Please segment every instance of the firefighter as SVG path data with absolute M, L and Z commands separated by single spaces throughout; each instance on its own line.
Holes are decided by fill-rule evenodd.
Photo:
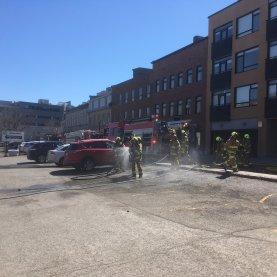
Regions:
M 118 136 L 115 140 L 114 149 L 115 161 L 114 168 L 114 172 L 117 172 L 124 171 L 123 167 L 124 159 L 124 151 L 125 145 L 123 143 L 121 138 L 119 137 Z
M 180 164 L 179 160 L 180 152 L 180 145 L 179 141 L 175 132 L 172 132 L 171 136 L 170 137 L 169 147 L 169 151 L 171 162 L 171 166 L 174 168 L 178 169 Z
M 181 145 L 180 154 L 183 161 L 186 158 L 188 158 L 191 163 L 191 158 L 189 154 L 189 124 L 187 123 L 185 123 L 182 128 L 180 138 L 180 147 Z
M 250 163 L 251 147 L 250 135 L 249 134 L 245 134 L 242 140 L 241 145 L 241 162 L 244 167 L 249 167 Z
M 227 160 L 223 163 L 224 168 L 226 171 L 229 166 L 233 171 L 234 172 L 238 172 L 237 159 L 238 149 L 240 144 L 239 139 L 238 133 L 236 132 L 232 132 L 230 137 L 227 141 L 225 145 L 225 148 L 227 152 L 228 156 Z
M 135 177 L 136 177 L 136 167 L 137 167 L 139 175 L 139 178 L 141 178 L 143 174 L 141 165 L 142 155 L 141 145 L 140 140 L 136 137 L 134 136 L 131 140 L 131 144 L 129 148 L 129 156 L 131 164 L 132 170 L 132 176 Z
M 216 141 L 215 158 L 215 162 L 216 164 L 220 164 L 226 160 L 226 157 L 225 144 L 223 140 L 220 136 L 218 136 L 216 137 Z

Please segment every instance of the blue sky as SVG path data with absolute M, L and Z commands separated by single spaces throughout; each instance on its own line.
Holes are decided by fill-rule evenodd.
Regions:
M 206 36 L 208 32 L 208 16 L 237 1 L 235 0 L 101 0 L 0 0 L 0 100 L 36 102 L 40 99 L 49 99 L 50 103 L 55 104 L 61 101 L 71 101 L 73 105 L 78 105 L 88 100 L 90 95 L 94 95 L 108 87 L 132 78 L 132 69 L 138 67 L 146 67 L 151 68 L 151 62 L 191 43 L 194 35 Z

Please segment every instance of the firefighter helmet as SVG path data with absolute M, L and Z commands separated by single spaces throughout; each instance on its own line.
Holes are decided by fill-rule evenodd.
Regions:
M 232 132 L 231 135 L 231 137 L 238 137 L 238 133 L 236 132 Z
M 219 135 L 218 137 L 217 135 L 216 140 L 218 142 L 222 141 L 222 139 Z
M 184 123 L 183 128 L 184 129 L 188 129 L 189 128 L 189 124 L 188 123 Z
M 121 138 L 120 137 L 116 137 L 115 141 L 117 142 L 121 142 Z
M 246 139 L 250 139 L 250 135 L 249 134 L 245 134 L 244 137 Z

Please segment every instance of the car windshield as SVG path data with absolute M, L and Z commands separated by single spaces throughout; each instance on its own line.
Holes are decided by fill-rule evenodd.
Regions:
M 77 144 L 70 144 L 67 150 L 77 150 L 85 147 L 82 146 L 84 145 Z

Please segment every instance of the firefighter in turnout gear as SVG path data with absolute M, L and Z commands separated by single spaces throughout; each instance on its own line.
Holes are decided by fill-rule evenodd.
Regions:
M 250 135 L 249 134 L 245 134 L 242 140 L 241 145 L 241 150 L 240 161 L 243 166 L 248 167 L 249 167 L 250 163 L 251 147 Z
M 216 164 L 220 164 L 224 162 L 226 159 L 225 143 L 224 143 L 223 139 L 219 136 L 216 137 L 216 141 L 215 158 L 215 162 Z
M 186 158 L 188 158 L 189 161 L 191 161 L 191 158 L 189 154 L 189 124 L 187 123 L 185 123 L 181 131 L 180 140 L 180 153 L 181 161 L 182 161 Z
M 169 146 L 169 151 L 171 162 L 171 166 L 174 168 L 178 169 L 180 164 L 179 160 L 180 152 L 180 144 L 176 134 L 175 130 L 171 132 Z
M 137 167 L 139 175 L 139 178 L 141 178 L 143 174 L 141 165 L 142 155 L 142 146 L 139 138 L 134 136 L 131 140 L 131 144 L 129 148 L 129 158 L 131 163 L 132 171 L 132 176 L 135 177 L 136 177 L 136 167 Z
M 114 149 L 115 161 L 114 168 L 114 172 L 117 172 L 124 171 L 123 167 L 124 157 L 124 149 L 125 147 L 123 143 L 121 138 L 119 137 L 118 136 L 115 140 Z
M 238 134 L 237 132 L 232 132 L 230 137 L 227 141 L 225 145 L 225 148 L 227 152 L 228 156 L 227 160 L 223 163 L 224 169 L 230 168 L 234 171 L 232 172 L 238 172 L 237 159 L 238 149 L 240 145 Z

